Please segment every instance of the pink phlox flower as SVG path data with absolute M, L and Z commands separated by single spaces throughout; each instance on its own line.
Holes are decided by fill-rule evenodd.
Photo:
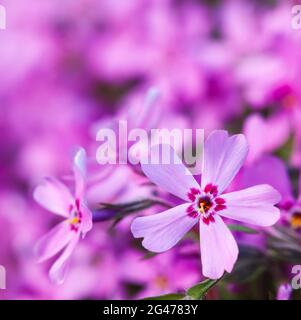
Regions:
M 278 206 L 282 212 L 280 223 L 287 225 L 296 230 L 301 230 L 301 174 L 299 174 L 299 186 L 296 191 L 296 196 L 295 194 L 286 165 L 282 160 L 270 155 L 266 155 L 255 162 L 255 163 L 244 168 L 242 172 L 240 184 L 244 187 L 247 187 L 253 184 L 263 183 L 267 183 L 272 186 L 280 192 L 282 199 Z
M 285 283 L 280 285 L 277 292 L 277 296 L 276 299 L 279 300 L 289 300 L 292 293 L 292 287 L 289 283 Z
M 53 282 L 60 284 L 64 281 L 70 258 L 80 238 L 85 236 L 87 232 L 91 230 L 92 226 L 92 214 L 86 205 L 85 200 L 85 185 L 86 175 L 85 170 L 86 154 L 83 148 L 79 149 L 74 158 L 73 168 L 75 180 L 75 188 L 74 195 L 70 192 L 68 188 L 58 180 L 54 178 L 45 178 L 43 182 L 36 187 L 33 194 L 34 199 L 43 207 L 53 213 L 63 217 L 64 221 L 60 223 L 51 230 L 39 240 L 35 247 L 35 253 L 40 263 L 47 260 L 62 251 L 62 253 L 54 263 L 49 272 L 49 276 Z
M 224 271 L 231 272 L 238 256 L 238 246 L 232 234 L 223 221 L 222 217 L 228 218 L 260 226 L 270 226 L 276 223 L 280 216 L 280 210 L 274 206 L 281 200 L 280 193 L 268 184 L 254 186 L 240 191 L 223 194 L 226 189 L 240 169 L 248 153 L 248 143 L 242 134 L 229 137 L 227 132 L 221 130 L 211 133 L 205 142 L 202 178 L 200 185 L 183 164 L 172 148 L 166 145 L 163 149 L 163 155 L 169 152 L 170 159 L 174 159 L 168 164 L 153 164 L 142 161 L 142 170 L 151 181 L 163 189 L 183 200 L 184 203 L 161 213 L 149 216 L 136 218 L 131 225 L 131 230 L 135 238 L 144 238 L 142 243 L 145 248 L 154 252 L 162 252 L 168 250 L 178 243 L 187 232 L 198 223 L 200 231 L 200 244 L 203 275 L 212 279 L 218 279 L 223 275 Z M 158 154 L 157 145 L 151 149 L 150 153 Z

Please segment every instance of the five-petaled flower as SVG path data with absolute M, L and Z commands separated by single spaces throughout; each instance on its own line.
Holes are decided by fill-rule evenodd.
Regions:
M 174 160 L 167 164 L 154 164 L 143 161 L 141 165 L 146 176 L 154 183 L 172 194 L 185 201 L 185 203 L 158 214 L 154 215 L 136 218 L 131 225 L 132 234 L 137 238 L 144 238 L 142 243 L 145 248 L 154 252 L 162 252 L 172 248 L 198 221 L 200 232 L 200 244 L 203 275 L 212 279 L 218 279 L 223 275 L 224 271 L 231 272 L 238 256 L 238 246 L 232 234 L 220 217 L 224 217 L 259 226 L 270 226 L 276 223 L 280 216 L 280 210 L 274 206 L 281 198 L 279 192 L 269 185 L 259 185 L 235 192 L 223 193 L 240 169 L 248 153 L 248 145 L 244 135 L 236 135 L 229 137 L 227 131 L 215 131 L 205 140 L 204 151 L 203 168 L 200 186 L 177 156 L 172 148 L 164 145 L 163 154 L 171 153 L 167 156 Z M 158 154 L 159 145 L 151 149 L 150 154 Z
M 49 272 L 50 277 L 54 282 L 59 284 L 63 282 L 65 277 L 69 259 L 79 240 L 80 236 L 84 236 L 92 227 L 92 215 L 85 203 L 84 192 L 85 194 L 85 169 L 86 155 L 84 149 L 79 149 L 74 158 L 73 168 L 75 181 L 75 192 L 74 197 L 67 187 L 59 181 L 53 178 L 47 178 L 39 185 L 36 188 L 33 195 L 35 200 L 42 206 L 53 213 L 65 217 L 64 221 L 60 223 L 49 232 L 41 238 L 35 247 L 35 252 L 39 262 L 47 260 L 63 250 L 62 254 L 58 258 L 52 266 Z

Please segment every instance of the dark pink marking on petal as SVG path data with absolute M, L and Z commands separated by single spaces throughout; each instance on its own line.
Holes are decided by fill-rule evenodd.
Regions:
M 194 212 L 188 213 L 188 216 L 193 218 L 197 218 L 198 216 L 198 214 L 195 210 Z
M 200 190 L 199 190 L 195 188 L 191 188 L 191 190 L 190 190 L 192 194 L 196 195 L 200 194 Z
M 219 211 L 223 210 L 227 208 L 226 206 L 221 204 L 222 205 L 217 205 L 214 209 L 215 211 Z
M 218 192 L 217 186 L 212 186 L 210 193 L 215 196 L 219 193 Z
M 198 216 L 198 214 L 195 210 L 193 206 L 194 205 L 190 205 L 187 209 L 187 212 L 189 216 L 193 218 L 197 218 Z
M 202 221 L 207 225 L 209 225 L 209 219 L 207 218 L 202 218 Z
M 226 203 L 226 201 L 222 198 L 216 198 L 215 201 L 216 204 L 220 204 L 221 205 Z
M 210 220 L 209 216 L 208 218 L 203 217 L 202 219 L 205 224 L 208 225 L 209 225 L 210 221 Z
M 190 201 L 194 202 L 196 198 L 195 195 L 191 194 L 193 193 L 188 193 L 187 195 Z
M 195 210 L 193 205 L 191 205 L 187 208 L 187 212 L 194 212 Z
M 71 231 L 77 232 L 78 231 L 78 227 L 74 226 L 76 225 L 70 224 L 70 227 Z
M 210 215 L 210 216 L 206 218 L 207 217 L 204 217 L 202 218 L 203 222 L 207 225 L 209 225 L 209 223 L 214 223 L 215 221 L 214 217 L 212 216 L 214 215 Z
M 204 189 L 205 194 L 206 193 L 209 193 L 211 190 L 213 186 L 211 183 L 209 184 L 207 184 Z
M 75 201 L 76 207 L 79 211 L 80 208 L 80 200 L 77 198 Z
M 199 195 L 200 194 L 200 190 L 199 190 L 195 188 L 191 188 L 189 193 L 187 194 L 190 201 L 191 200 L 192 202 L 195 201 L 196 197 L 196 195 Z

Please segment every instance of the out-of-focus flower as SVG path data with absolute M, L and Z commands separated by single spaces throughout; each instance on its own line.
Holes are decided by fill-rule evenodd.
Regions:
M 299 194 L 297 198 L 294 195 L 290 179 L 285 164 L 279 159 L 273 156 L 265 156 L 254 163 L 254 164 L 244 168 L 241 178 L 241 182 L 243 186 L 247 187 L 255 183 L 267 183 L 274 187 L 281 193 L 282 199 L 278 206 L 282 212 L 281 221 L 289 225 L 294 229 L 301 229 L 301 175 L 299 179 Z
M 177 98 L 187 101 L 193 101 L 201 96 L 204 88 L 204 79 L 198 59 L 201 36 L 207 32 L 210 26 L 204 7 L 193 3 L 175 4 L 169 0 L 164 1 L 140 1 L 133 4 L 130 10 L 125 10 L 121 20 L 110 19 L 110 14 L 116 15 L 117 8 L 125 5 L 110 6 L 116 10 L 105 11 L 109 14 L 104 19 L 108 27 L 108 33 L 100 36 L 93 42 L 89 51 L 89 61 L 93 72 L 111 81 L 140 78 L 149 83 L 156 83 L 166 94 L 168 101 L 173 101 Z M 104 7 L 110 7 L 104 1 Z
M 301 92 L 297 84 L 300 77 L 300 33 L 292 32 L 290 24 L 291 16 L 291 7 L 288 2 L 280 1 L 278 5 L 268 10 L 259 11 L 253 5 L 234 0 L 225 5 L 225 10 L 221 13 L 224 17 L 226 41 L 230 43 L 235 52 L 238 63 L 234 66 L 235 80 L 239 87 L 242 94 L 242 98 L 250 109 L 265 112 L 266 120 L 256 115 L 250 115 L 245 126 L 246 135 L 255 134 L 251 139 L 252 147 L 256 138 L 266 134 L 266 139 L 258 139 L 255 147 L 250 155 L 250 160 L 255 158 L 256 154 L 260 156 L 264 152 L 273 152 L 283 145 L 290 137 L 294 138 L 293 152 L 291 156 L 291 163 L 295 166 L 300 166 L 301 162 L 300 151 L 300 131 L 299 126 L 301 114 Z M 243 18 L 244 22 L 243 27 L 235 28 L 236 20 L 231 18 L 236 14 Z
M 276 299 L 279 300 L 289 300 L 292 292 L 292 288 L 290 284 L 286 283 L 279 286 Z
M 257 114 L 251 114 L 246 120 L 244 124 L 244 134 L 245 134 L 250 146 L 250 151 L 247 160 L 248 163 L 252 163 L 257 159 L 264 155 L 274 151 L 284 145 L 288 138 L 291 130 L 290 124 L 287 118 L 281 114 L 276 114 L 265 120 L 261 115 Z M 265 137 L 264 139 L 261 137 Z
M 159 130 L 183 130 L 189 127 L 187 119 L 182 115 L 167 109 L 162 110 L 162 106 L 159 102 L 160 92 L 157 88 L 152 87 L 147 90 L 146 95 L 143 90 L 143 97 L 141 100 L 141 92 L 132 95 L 123 103 L 120 111 L 113 117 L 108 117 L 94 123 L 91 128 L 92 135 L 103 138 L 101 136 L 103 131 L 108 129 L 115 133 L 116 141 L 112 146 L 108 140 L 108 145 L 103 149 L 101 144 L 96 152 L 98 161 L 105 161 L 100 172 L 97 161 L 90 161 L 88 178 L 87 183 L 87 199 L 92 206 L 105 202 L 122 202 L 133 201 L 143 197 L 146 198 L 151 195 L 149 186 L 142 185 L 145 183 L 145 178 L 140 176 L 140 167 L 136 166 L 115 165 L 105 164 L 108 160 L 115 162 L 122 162 L 129 161 L 138 164 L 142 157 L 147 156 L 149 149 L 149 137 L 151 134 L 153 139 L 160 138 Z M 126 131 L 128 134 L 133 130 L 142 130 L 147 136 L 147 140 L 128 141 L 120 132 L 120 124 L 126 126 Z M 182 149 L 186 142 L 187 134 L 183 139 L 173 139 L 174 147 L 177 151 Z M 156 129 L 156 135 L 152 129 Z M 102 192 L 99 191 L 101 187 Z
M 111 130 L 118 139 L 112 146 L 110 140 L 108 141 L 109 145 L 108 155 L 106 155 L 105 160 L 110 162 L 112 161 L 117 163 L 119 161 L 123 163 L 127 161 L 128 150 L 131 145 L 126 137 L 121 136 L 120 131 L 121 129 L 119 125 L 126 126 L 126 132 L 129 132 L 134 129 L 142 129 L 148 132 L 153 128 L 156 128 L 159 122 L 160 114 L 160 110 L 157 102 L 160 94 L 158 88 L 150 88 L 145 95 L 143 103 L 140 99 L 132 101 L 131 100 L 128 106 L 127 103 L 115 117 L 108 117 L 97 122 L 91 128 L 92 135 L 96 137 L 97 140 L 104 139 L 103 134 L 104 130 Z M 102 156 L 103 152 L 101 146 L 98 153 L 97 151 L 97 161 L 103 161 Z M 142 145 L 145 153 L 147 153 L 147 146 Z M 131 156 L 134 157 L 133 153 Z
M 37 244 L 35 249 L 39 262 L 44 261 L 52 257 L 64 249 L 63 252 L 50 269 L 49 274 L 51 279 L 55 282 L 60 284 L 64 281 L 69 259 L 79 240 L 80 236 L 84 236 L 92 227 L 92 214 L 85 203 L 85 159 L 86 157 L 84 149 L 80 149 L 76 154 L 74 158 L 74 163 L 73 167 L 75 179 L 75 192 L 74 197 L 70 192 L 66 186 L 59 181 L 53 178 L 48 178 L 42 183 L 35 188 L 33 196 L 35 200 L 42 206 L 51 212 L 58 215 L 62 216 L 66 219 L 59 224 L 43 237 Z
M 281 198 L 279 192 L 269 185 L 259 185 L 233 193 L 222 194 L 238 172 L 247 156 L 248 148 L 247 141 L 243 135 L 237 135 L 230 138 L 226 131 L 215 131 L 206 140 L 204 150 L 204 166 L 200 186 L 172 149 L 167 145 L 163 151 L 173 163 L 167 165 L 148 164 L 142 161 L 142 169 L 152 182 L 185 201 L 183 204 L 156 215 L 137 218 L 133 221 L 131 228 L 133 235 L 137 238 L 144 237 L 143 246 L 150 251 L 162 252 L 172 248 L 198 221 L 200 226 L 201 250 L 203 274 L 208 277 L 214 279 L 220 278 L 225 271 L 231 272 L 238 255 L 238 248 L 235 240 L 231 233 L 222 220 L 220 216 L 261 226 L 271 226 L 279 219 L 280 211 L 274 205 L 279 202 Z M 158 154 L 157 146 L 152 151 Z
M 269 184 L 281 193 L 283 199 L 278 205 L 282 217 L 277 226 L 263 230 L 260 226 L 252 226 L 258 233 L 237 231 L 233 234 L 239 245 L 253 246 L 255 251 L 241 249 L 239 261 L 232 276 L 219 283 L 222 288 L 236 287 L 241 267 L 253 277 L 251 291 L 247 284 L 232 292 L 237 298 L 252 298 L 267 297 L 282 280 L 291 276 L 291 263 L 300 260 L 301 205 L 298 175 L 301 165 L 301 92 L 300 88 L 301 66 L 301 33 L 291 28 L 291 5 L 288 0 L 262 1 L 235 0 L 221 1 L 169 0 L 43 0 L 0 0 L 7 13 L 7 29 L 0 31 L 0 232 L 0 262 L 7 270 L 7 290 L 0 290 L 1 299 L 101 299 L 138 298 L 183 290 L 197 283 L 201 278 L 198 246 L 195 242 L 198 230 L 194 227 L 176 249 L 144 260 L 129 232 L 134 212 L 147 216 L 182 204 L 181 199 L 157 188 L 142 173 L 138 161 L 149 148 L 131 148 L 135 142 L 120 140 L 117 156 L 129 155 L 138 165 L 100 165 L 94 160 L 98 145 L 95 129 L 111 128 L 118 137 L 118 120 L 127 120 L 128 129 L 143 129 L 149 138 L 153 129 L 203 129 L 207 132 L 227 128 L 232 134 L 243 131 L 251 149 L 244 166 L 226 192 L 248 188 L 257 184 Z M 79 205 L 93 212 L 93 232 L 89 232 L 83 241 L 79 241 L 72 255 L 72 267 L 61 287 L 49 280 L 48 269 L 58 256 L 67 252 L 72 239 L 45 263 L 37 264 L 32 248 L 38 238 L 49 231 L 60 219 L 59 215 L 45 214 L 32 198 L 32 188 L 45 176 L 62 178 L 70 192 L 56 179 L 45 180 L 47 200 L 41 204 L 55 210 L 58 187 L 74 207 L 74 213 L 70 213 L 63 200 L 66 238 L 77 232 L 67 230 L 78 209 L 73 189 L 78 180 L 64 174 L 70 169 L 70 156 L 76 144 L 82 146 L 88 153 L 84 193 Z M 172 142 L 177 155 L 191 146 L 184 136 Z M 261 286 L 260 270 L 264 268 L 261 257 L 266 261 L 271 273 Z M 211 222 L 201 228 L 215 229 L 219 222 L 219 215 L 214 213 L 215 224 Z M 160 101 L 154 89 L 145 97 L 146 88 L 155 87 L 160 90 Z M 55 250 L 55 238 L 44 245 Z M 181 254 L 188 242 L 193 252 Z M 214 290 L 220 299 L 224 297 L 224 290 Z M 274 272 L 274 267 L 285 272 L 279 280 L 279 272 Z M 172 185 L 180 189 L 180 179 Z M 260 210 L 253 217 L 265 216 Z M 254 267 L 258 257 L 260 266 Z M 282 161 L 272 155 L 282 156 Z M 191 217 L 186 222 L 197 221 Z M 244 265 L 251 262 L 251 269 Z M 216 296 L 208 294 L 208 300 Z
M 195 255 L 193 257 L 182 255 L 178 252 L 169 251 L 145 260 L 142 254 L 134 250 L 129 250 L 120 258 L 120 273 L 124 283 L 143 287 L 134 298 L 140 298 L 151 297 L 171 293 L 182 291 L 190 287 L 200 280 L 200 266 L 199 261 Z

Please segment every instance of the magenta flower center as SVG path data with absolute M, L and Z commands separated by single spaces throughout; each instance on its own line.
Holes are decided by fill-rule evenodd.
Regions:
M 210 197 L 208 196 L 203 196 L 205 197 L 200 197 L 199 199 L 198 208 L 202 213 L 206 213 L 212 208 L 213 204 L 213 203 Z
M 214 215 L 219 211 L 226 209 L 226 201 L 222 198 L 218 196 L 218 187 L 212 184 L 207 184 L 204 190 L 200 190 L 192 188 L 188 194 L 188 198 L 191 200 L 192 204 L 188 207 L 187 212 L 190 217 L 195 218 L 200 218 L 206 224 L 213 222 L 215 222 Z
M 80 201 L 77 199 L 76 198 L 75 205 L 71 204 L 69 208 L 69 214 L 70 218 L 69 219 L 70 227 L 72 231 L 77 232 L 79 229 L 80 225 L 82 221 L 82 213 L 80 209 Z

